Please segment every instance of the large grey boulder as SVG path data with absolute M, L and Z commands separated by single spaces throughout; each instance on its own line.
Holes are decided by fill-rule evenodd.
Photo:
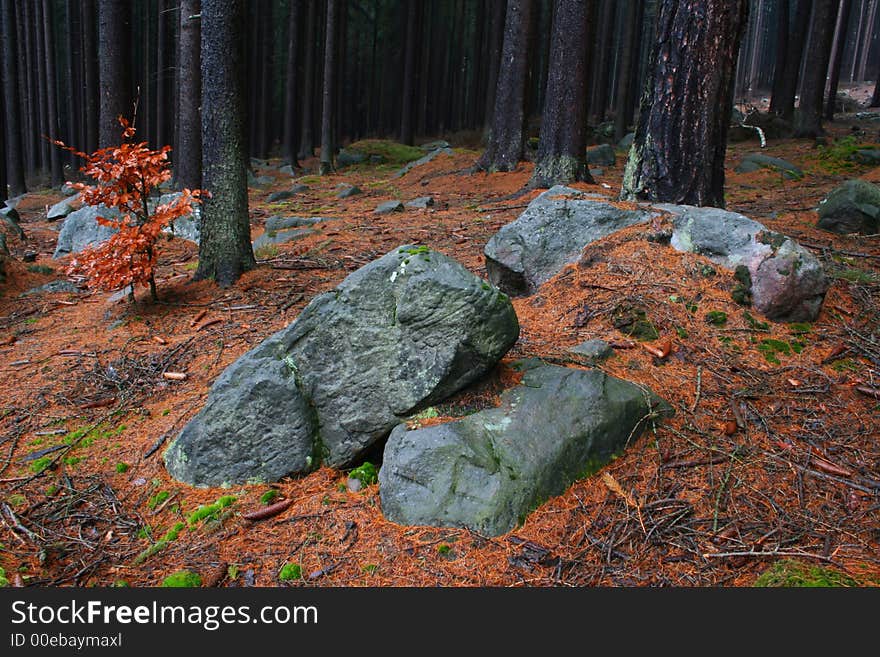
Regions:
M 257 251 L 267 246 L 287 243 L 301 239 L 315 233 L 314 229 L 306 228 L 288 228 L 290 229 L 272 230 L 267 230 L 256 238 L 253 242 L 253 250 Z
M 163 232 L 168 232 L 172 233 L 176 236 L 198 244 L 200 236 L 200 204 L 196 203 L 192 205 L 192 211 L 176 219 L 171 226 L 165 228 Z M 158 205 L 162 205 L 176 202 L 181 195 L 181 192 L 170 192 L 160 196 L 156 203 Z
M 618 150 L 627 151 L 631 148 L 634 141 L 635 136 L 634 132 L 627 133 L 618 143 L 617 146 Z
M 520 329 L 510 299 L 453 260 L 425 247 L 403 246 L 353 272 L 335 290 L 315 297 L 294 322 L 238 359 L 215 381 L 204 408 L 184 429 L 164 455 L 169 473 L 180 481 L 202 486 L 232 484 L 252 480 L 272 481 L 288 474 L 305 472 L 323 462 L 335 467 L 351 465 L 410 413 L 439 401 L 487 373 L 516 341 Z
M 393 176 L 393 178 L 399 178 L 405 175 L 414 168 L 425 164 L 431 161 L 439 155 L 443 154 L 452 156 L 455 152 L 450 148 L 446 147 L 442 147 L 428 152 L 425 156 L 407 164 L 396 172 Z
M 530 294 L 561 270 L 566 264 L 576 261 L 586 245 L 625 227 L 647 220 L 651 214 L 645 210 L 622 210 L 612 205 L 601 197 L 563 186 L 555 186 L 533 200 L 519 218 L 504 227 L 489 240 L 484 250 L 489 280 L 507 293 L 513 295 Z
M 434 198 L 431 196 L 425 196 L 421 197 L 418 197 L 409 201 L 404 204 L 405 208 L 414 209 L 426 209 L 434 205 Z
M 782 173 L 785 178 L 792 179 L 799 179 L 803 177 L 803 171 L 795 165 L 785 160 L 768 156 L 762 153 L 750 153 L 745 155 L 734 170 L 739 173 L 748 173 L 756 171 L 763 168 L 768 168 Z
M 823 229 L 842 234 L 853 233 L 876 234 L 880 228 L 880 187 L 861 179 L 854 179 L 845 182 L 836 188 L 819 204 L 818 211 L 819 220 L 817 226 Z
M 362 194 L 362 190 L 358 187 L 354 185 L 347 184 L 338 188 L 339 190 L 336 196 L 340 199 L 344 199 L 352 197 L 358 195 Z
M 674 214 L 671 244 L 676 250 L 701 254 L 723 267 L 734 270 L 742 266 L 747 268 L 751 281 L 751 296 L 754 307 L 772 321 L 813 321 L 819 313 L 829 282 L 819 261 L 806 249 L 790 238 L 771 231 L 760 223 L 742 215 L 717 208 L 667 205 L 657 207 Z
M 634 384 L 610 376 L 599 370 L 579 370 L 533 363 L 534 367 L 525 373 L 522 384 L 502 394 L 500 406 L 469 415 L 457 421 L 410 431 L 403 424 L 394 429 L 386 445 L 379 480 L 383 515 L 399 524 L 466 527 L 482 534 L 496 536 L 515 528 L 530 512 L 549 497 L 563 493 L 572 482 L 591 473 L 640 435 L 653 407 L 663 404 L 650 392 Z
M 608 144 L 601 144 L 587 149 L 586 154 L 586 160 L 588 164 L 604 166 L 613 166 L 616 162 L 616 156 L 614 147 Z
M 311 226 L 318 223 L 338 219 L 331 217 L 309 217 L 287 216 L 272 216 L 266 220 L 265 227 L 266 231 L 274 231 L 283 230 L 291 228 L 298 228 Z
M 370 157 L 366 154 L 355 149 L 341 149 L 337 155 L 336 160 L 336 164 L 338 168 L 343 168 L 354 165 L 360 164 L 367 161 Z
M 19 238 L 23 239 L 26 235 L 20 225 L 20 217 L 15 207 L 8 205 L 3 205 L 0 209 L 0 222 L 4 223 L 12 229 L 16 233 Z
M 87 247 L 99 244 L 107 240 L 116 232 L 115 228 L 99 224 L 96 218 L 100 216 L 110 219 L 117 219 L 121 216 L 117 208 L 108 208 L 104 205 L 94 206 L 87 205 L 68 215 L 62 224 L 53 258 L 60 258 L 67 255 L 80 252 Z
M 74 197 L 66 198 L 53 205 L 47 212 L 46 217 L 47 221 L 55 221 L 59 219 L 63 219 L 74 211 L 74 204 L 77 198 L 75 195 Z
M 374 210 L 374 214 L 382 215 L 394 212 L 399 212 L 404 210 L 404 204 L 399 200 L 391 200 L 379 204 Z

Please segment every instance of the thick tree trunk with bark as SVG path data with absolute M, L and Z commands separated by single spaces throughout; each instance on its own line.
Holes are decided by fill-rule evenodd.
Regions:
M 506 11 L 506 0 L 493 0 L 492 5 L 491 22 L 488 49 L 488 64 L 486 98 L 484 116 L 484 136 L 488 138 L 493 114 L 496 95 L 497 84 L 500 68 L 501 53 L 503 45 L 504 26 Z
M 305 35 L 303 92 L 301 98 L 301 130 L 300 137 L 299 158 L 304 159 L 312 157 L 314 153 L 313 118 L 315 63 L 315 52 L 318 42 L 314 33 L 318 30 L 317 7 L 319 0 L 307 0 L 308 5 Z
M 773 73 L 770 111 L 775 113 L 774 101 L 778 103 L 781 97 L 785 72 L 789 33 L 790 0 L 778 0 L 777 11 L 776 49 Z
M 334 155 L 333 130 L 335 115 L 334 101 L 335 97 L 336 49 L 337 13 L 339 0 L 327 0 L 322 97 L 321 138 L 321 150 L 319 172 L 321 176 L 334 172 Z
M 641 102 L 635 138 L 625 170 L 621 198 L 650 200 L 695 205 L 724 207 L 724 162 L 732 100 L 734 73 L 741 38 L 748 14 L 748 0 L 662 0 L 657 23 L 657 35 L 651 59 L 652 66 Z
M 244 61 L 243 35 L 244 23 L 243 0 L 202 0 L 201 25 L 203 184 L 211 196 L 205 200 L 202 212 L 197 279 L 212 278 L 222 287 L 230 286 L 246 271 L 256 266 L 250 238 L 246 173 L 247 168 L 243 119 Z
M 38 0 L 34 2 L 34 23 L 37 65 L 36 69 L 37 77 L 37 101 L 39 136 L 38 144 L 40 153 L 41 168 L 47 172 L 50 165 L 50 149 L 50 145 L 46 137 L 49 135 L 48 96 L 46 67 L 47 63 L 46 48 L 43 20 L 43 4 Z
M 803 52 L 809 27 L 813 0 L 798 0 L 793 23 L 789 32 L 785 57 L 785 64 L 778 86 L 774 78 L 774 93 L 770 105 L 770 111 L 781 116 L 788 121 L 792 120 L 794 113 L 794 104 L 800 73 Z M 776 76 L 781 75 L 778 70 Z
M 491 171 L 513 171 L 522 158 L 525 138 L 525 90 L 529 58 L 528 48 L 532 13 L 532 0 L 508 0 L 501 60 L 490 132 L 486 149 L 476 166 L 480 169 Z
M 97 59 L 97 44 L 95 28 L 95 5 L 94 0 L 82 0 L 81 11 L 83 38 L 84 90 L 85 104 L 84 108 L 85 126 L 85 152 L 90 153 L 94 152 L 98 147 L 99 133 L 99 75 Z
M 300 97 L 297 89 L 299 81 L 297 67 L 297 58 L 299 41 L 298 36 L 300 24 L 300 0 L 291 0 L 289 10 L 289 26 L 285 91 L 285 98 L 282 141 L 282 155 L 294 167 L 298 167 L 297 156 L 299 131 L 298 116 L 298 104 Z
M 846 43 L 846 34 L 852 7 L 852 0 L 841 0 L 834 37 L 834 43 L 832 47 L 832 58 L 829 68 L 829 77 L 828 94 L 825 109 L 825 118 L 829 121 L 833 120 L 836 107 L 837 95 L 844 51 Z
M 595 47 L 595 54 L 596 60 L 595 64 L 596 78 L 594 86 L 593 102 L 590 109 L 592 121 L 599 124 L 605 119 L 608 98 L 609 74 L 612 67 L 611 49 L 612 51 L 615 0 L 602 0 L 598 20 L 598 29 Z
M 7 100 L 3 116 L 5 120 L 5 135 L 0 135 L 5 138 L 4 148 L 0 149 L 0 153 L 5 153 L 6 157 L 0 156 L 8 165 L 6 173 L 10 196 L 14 197 L 26 192 L 22 126 L 19 102 L 18 61 L 18 46 L 15 31 L 15 17 L 13 7 L 13 0 L 0 0 L 0 20 L 2 20 L 2 59 L 0 73 L 3 83 L 3 94 Z M 0 190 L 5 196 L 6 190 L 3 186 Z
M 179 29 L 178 119 L 178 149 L 174 161 L 175 186 L 192 189 L 201 188 L 202 170 L 201 117 L 200 111 L 201 89 L 201 37 L 200 0 L 182 0 L 180 4 Z
M 409 2 L 407 8 L 406 44 L 404 54 L 400 133 L 400 141 L 405 144 L 412 145 L 414 140 L 413 120 L 414 80 L 416 64 L 416 43 L 420 40 L 417 31 L 418 7 L 416 2 Z
M 59 114 L 57 94 L 57 80 L 54 49 L 55 44 L 52 13 L 50 0 L 42 0 L 44 41 L 45 40 L 46 72 L 48 135 L 48 139 L 56 139 L 60 138 L 59 125 Z M 62 166 L 62 152 L 57 146 L 51 145 L 50 150 L 50 180 L 53 187 L 60 187 L 64 182 Z
M 547 87 L 542 115 L 538 155 L 530 184 L 535 187 L 546 187 L 578 181 L 593 182 L 585 161 L 586 135 L 586 116 L 588 64 L 586 44 L 589 40 L 589 6 L 592 0 L 558 0 L 552 26 Z
M 802 91 L 798 110 L 795 115 L 795 137 L 816 137 L 822 134 L 822 118 L 824 93 L 838 5 L 835 0 L 815 0 L 810 31 L 810 47 L 806 55 Z
M 621 35 L 621 44 L 620 69 L 618 74 L 616 99 L 615 128 L 615 139 L 620 140 L 628 131 L 632 100 L 630 96 L 630 90 L 632 86 L 632 77 L 636 69 L 637 53 L 636 39 L 640 26 L 637 22 L 641 15 L 635 5 L 638 0 L 624 0 L 623 11 L 623 31 Z
M 99 0 L 98 10 L 99 18 L 98 39 L 99 43 L 98 52 L 100 101 L 98 137 L 98 147 L 106 147 L 120 143 L 121 128 L 117 120 L 120 115 L 131 120 L 132 108 L 131 77 L 131 4 L 126 0 Z

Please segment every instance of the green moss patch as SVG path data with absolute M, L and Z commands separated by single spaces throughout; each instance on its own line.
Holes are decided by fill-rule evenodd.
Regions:
M 652 323 L 647 317 L 646 312 L 643 308 L 627 303 L 622 303 L 616 307 L 612 313 L 612 323 L 616 329 L 627 336 L 642 341 L 652 341 L 659 338 L 659 333 Z
M 705 320 L 706 322 L 715 326 L 724 326 L 727 322 L 728 316 L 726 312 L 720 311 L 709 311 L 705 316 Z
M 201 587 L 202 583 L 202 579 L 200 575 L 191 571 L 185 570 L 181 570 L 170 575 L 165 578 L 160 585 L 160 587 L 175 588 L 194 588 Z
M 861 585 L 854 579 L 843 573 L 832 569 L 809 564 L 793 559 L 787 559 L 775 563 L 772 567 L 758 577 L 754 584 L 755 587 L 856 587 Z
M 302 569 L 300 565 L 295 563 L 285 563 L 279 572 L 278 579 L 283 582 L 292 581 L 302 579 Z
M 773 364 L 780 364 L 779 355 L 790 355 L 794 350 L 791 345 L 787 342 L 775 339 L 768 338 L 761 341 L 757 346 L 758 351 L 762 353 L 767 361 Z M 799 353 L 798 349 L 795 353 Z
M 216 519 L 224 508 L 231 506 L 236 500 L 236 496 L 221 496 L 215 503 L 208 505 L 201 505 L 198 509 L 188 516 L 187 521 L 191 527 L 200 522 L 203 522 L 208 519 Z
M 419 148 L 388 140 L 367 139 L 352 143 L 350 146 L 346 147 L 346 151 L 353 151 L 365 154 L 369 157 L 374 156 L 379 156 L 384 160 L 383 164 L 391 164 L 400 165 L 417 160 L 427 154 Z
M 743 265 L 739 265 L 735 270 L 734 274 L 734 278 L 736 282 L 731 292 L 731 296 L 734 301 L 740 305 L 749 307 L 752 303 L 752 295 L 751 291 L 752 283 L 750 273 L 747 267 Z
M 280 496 L 280 493 L 274 489 L 270 489 L 261 495 L 260 500 L 262 504 L 266 505 L 271 504 L 276 498 Z
M 349 473 L 349 477 L 360 481 L 365 486 L 377 483 L 378 479 L 378 472 L 374 465 L 371 462 L 367 461 L 361 465 L 354 469 Z

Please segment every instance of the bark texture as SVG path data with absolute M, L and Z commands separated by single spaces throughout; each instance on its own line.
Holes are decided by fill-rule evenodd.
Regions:
M 300 0 L 291 0 L 289 10 L 289 31 L 288 35 L 284 114 L 282 138 L 282 155 L 294 168 L 298 166 L 297 155 L 299 130 L 297 105 L 299 101 L 298 87 L 299 79 L 297 67 L 299 42 L 298 37 L 300 18 Z
M 2 20 L 2 30 L 0 34 L 2 38 L 2 60 L 0 73 L 3 83 L 3 93 L 6 103 L 3 115 L 5 122 L 5 137 L 4 149 L 8 166 L 6 172 L 10 196 L 14 197 L 26 192 L 24 168 L 24 157 L 21 116 L 18 102 L 19 94 L 19 86 L 17 65 L 18 59 L 18 48 L 13 7 L 13 0 L 0 0 L 0 20 Z M 0 192 L 5 199 L 7 189 L 3 187 Z
M 641 101 L 637 128 L 624 175 L 621 199 L 641 199 L 691 205 L 724 207 L 724 161 L 732 102 L 734 72 L 741 38 L 748 15 L 748 0 L 662 0 L 659 10 L 656 43 L 651 57 L 652 65 Z
M 201 9 L 203 186 L 212 194 L 205 201 L 202 212 L 197 279 L 212 278 L 223 288 L 235 282 L 243 272 L 256 265 L 250 239 L 246 175 L 246 158 L 243 120 L 244 108 L 243 88 L 244 54 L 243 41 L 244 11 L 243 0 L 203 0 Z
M 800 102 L 795 117 L 795 137 L 816 137 L 823 133 L 822 126 L 823 100 L 838 5 L 835 0 L 814 0 L 814 5 L 810 31 L 810 47 L 806 54 Z
M 100 54 L 98 58 L 100 99 L 98 137 L 99 148 L 119 144 L 121 129 L 117 119 L 121 115 L 131 120 L 132 108 L 131 79 L 131 3 L 127 0 L 99 0 L 98 8 L 99 20 L 98 50 Z
M 774 93 L 771 99 L 770 111 L 779 115 L 791 122 L 794 112 L 794 104 L 800 73 L 802 57 L 809 26 L 813 0 L 798 0 L 793 23 L 789 32 L 785 57 L 785 65 L 778 85 L 774 82 Z
M 339 0 L 327 0 L 326 23 L 322 96 L 321 139 L 321 149 L 319 171 L 320 175 L 325 175 L 334 171 L 334 152 L 333 129 L 335 121 L 334 103 L 335 93 L 337 16 Z
M 201 97 L 201 41 L 200 0 L 182 0 L 180 4 L 179 70 L 178 79 L 178 149 L 174 161 L 175 182 L 177 186 L 190 189 L 201 188 L 202 182 L 202 153 L 200 103 Z

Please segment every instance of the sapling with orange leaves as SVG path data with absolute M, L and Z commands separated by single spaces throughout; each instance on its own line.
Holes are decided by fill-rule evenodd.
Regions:
M 118 120 L 122 128 L 122 145 L 100 149 L 89 155 L 58 141 L 52 142 L 87 161 L 80 171 L 95 180 L 96 184 L 69 182 L 70 186 L 79 191 L 83 203 L 93 206 L 101 205 L 119 210 L 119 218 L 97 217 L 98 224 L 117 229 L 112 237 L 101 244 L 87 248 L 77 255 L 68 268 L 68 273 L 82 273 L 96 288 L 112 291 L 130 286 L 130 299 L 134 301 L 135 285 L 149 285 L 152 300 L 157 301 L 155 274 L 158 252 L 158 239 L 163 229 L 179 218 L 191 213 L 203 194 L 202 190 L 183 189 L 179 197 L 170 202 L 150 207 L 148 201 L 153 190 L 172 177 L 168 157 L 171 147 L 167 145 L 158 150 L 151 150 L 145 142 L 134 142 L 135 130 L 121 115 Z

